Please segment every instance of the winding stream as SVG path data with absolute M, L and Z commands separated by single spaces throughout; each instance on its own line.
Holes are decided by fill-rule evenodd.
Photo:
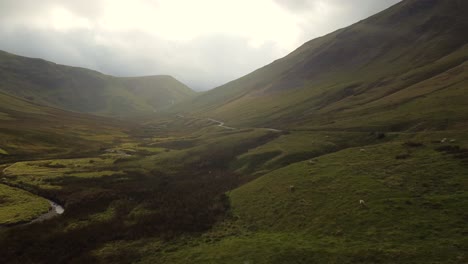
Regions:
M 30 224 L 40 222 L 51 219 L 64 213 L 65 209 L 62 206 L 55 202 L 50 200 L 45 197 L 35 194 L 31 193 L 34 195 L 41 197 L 45 199 L 49 202 L 50 206 L 50 208 L 48 212 L 42 214 L 34 219 L 30 221 L 25 223 L 26 224 Z M 10 184 L 2 180 L 0 183 L 4 184 L 11 187 L 23 190 L 29 192 L 19 186 Z M 7 167 L 0 171 L 0 175 L 2 175 L 2 176 L 6 174 L 6 169 L 9 167 Z
M 27 223 L 28 224 L 30 224 L 40 222 L 47 220 L 48 220 L 64 213 L 64 208 L 60 205 L 50 200 L 48 200 L 50 204 L 51 207 L 49 211 L 48 212 L 41 215 L 35 219 Z

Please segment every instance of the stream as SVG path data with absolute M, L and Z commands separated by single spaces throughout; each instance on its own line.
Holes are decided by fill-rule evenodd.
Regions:
M 28 222 L 26 222 L 26 224 L 30 224 L 45 221 L 60 215 L 64 213 L 65 209 L 60 205 L 57 203 L 39 195 L 35 194 L 34 195 L 41 197 L 45 199 L 49 202 L 50 206 L 50 208 L 48 212 L 44 213 L 32 220 Z M 1 183 L 11 187 L 27 191 L 19 186 L 15 185 L 9 184 L 2 179 L 2 182 L 0 182 Z M 5 175 L 5 172 L 8 167 L 7 167 L 0 171 L 0 175 Z
M 28 224 L 30 224 L 40 222 L 51 219 L 59 215 L 63 214 L 65 210 L 64 209 L 62 206 L 50 200 L 48 200 L 50 204 L 50 208 L 48 212 L 41 215 L 35 219 L 27 223 Z

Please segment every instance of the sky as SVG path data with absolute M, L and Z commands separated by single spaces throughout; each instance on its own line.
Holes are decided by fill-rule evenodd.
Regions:
M 191 0 L 0 0 L 0 49 L 24 56 L 41 58 L 62 64 L 89 68 L 108 74 L 119 76 L 171 75 L 197 90 L 207 90 L 231 81 L 286 55 L 307 41 L 349 25 L 396 4 L 398 0 Z

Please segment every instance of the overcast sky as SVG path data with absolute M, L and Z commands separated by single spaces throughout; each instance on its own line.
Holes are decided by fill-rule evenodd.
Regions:
M 363 19 L 400 1 L 397 0 L 128 0 L 0 0 L 0 49 L 25 56 L 37 57 L 63 64 L 86 67 L 117 76 L 133 76 L 167 74 L 175 77 L 195 89 L 209 89 L 244 75 L 287 54 L 307 41 Z

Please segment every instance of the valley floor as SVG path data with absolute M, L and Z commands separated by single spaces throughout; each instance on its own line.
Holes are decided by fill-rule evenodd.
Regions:
M 155 121 L 117 133 L 114 139 L 109 134 L 107 144 L 91 152 L 65 158 L 37 156 L 31 160 L 9 157 L 3 166 L 2 181 L 11 186 L 18 186 L 26 191 L 0 184 L 0 225 L 0 250 L 6 263 L 81 263 L 85 261 L 109 263 L 464 263 L 468 261 L 467 221 L 468 217 L 468 134 L 464 131 L 438 131 L 414 133 L 401 133 L 310 131 L 283 131 L 261 128 L 227 129 L 222 122 L 180 116 Z M 64 214 L 43 222 L 26 225 L 6 226 L 31 220 L 49 210 L 49 201 L 31 193 L 57 201 L 65 207 Z

